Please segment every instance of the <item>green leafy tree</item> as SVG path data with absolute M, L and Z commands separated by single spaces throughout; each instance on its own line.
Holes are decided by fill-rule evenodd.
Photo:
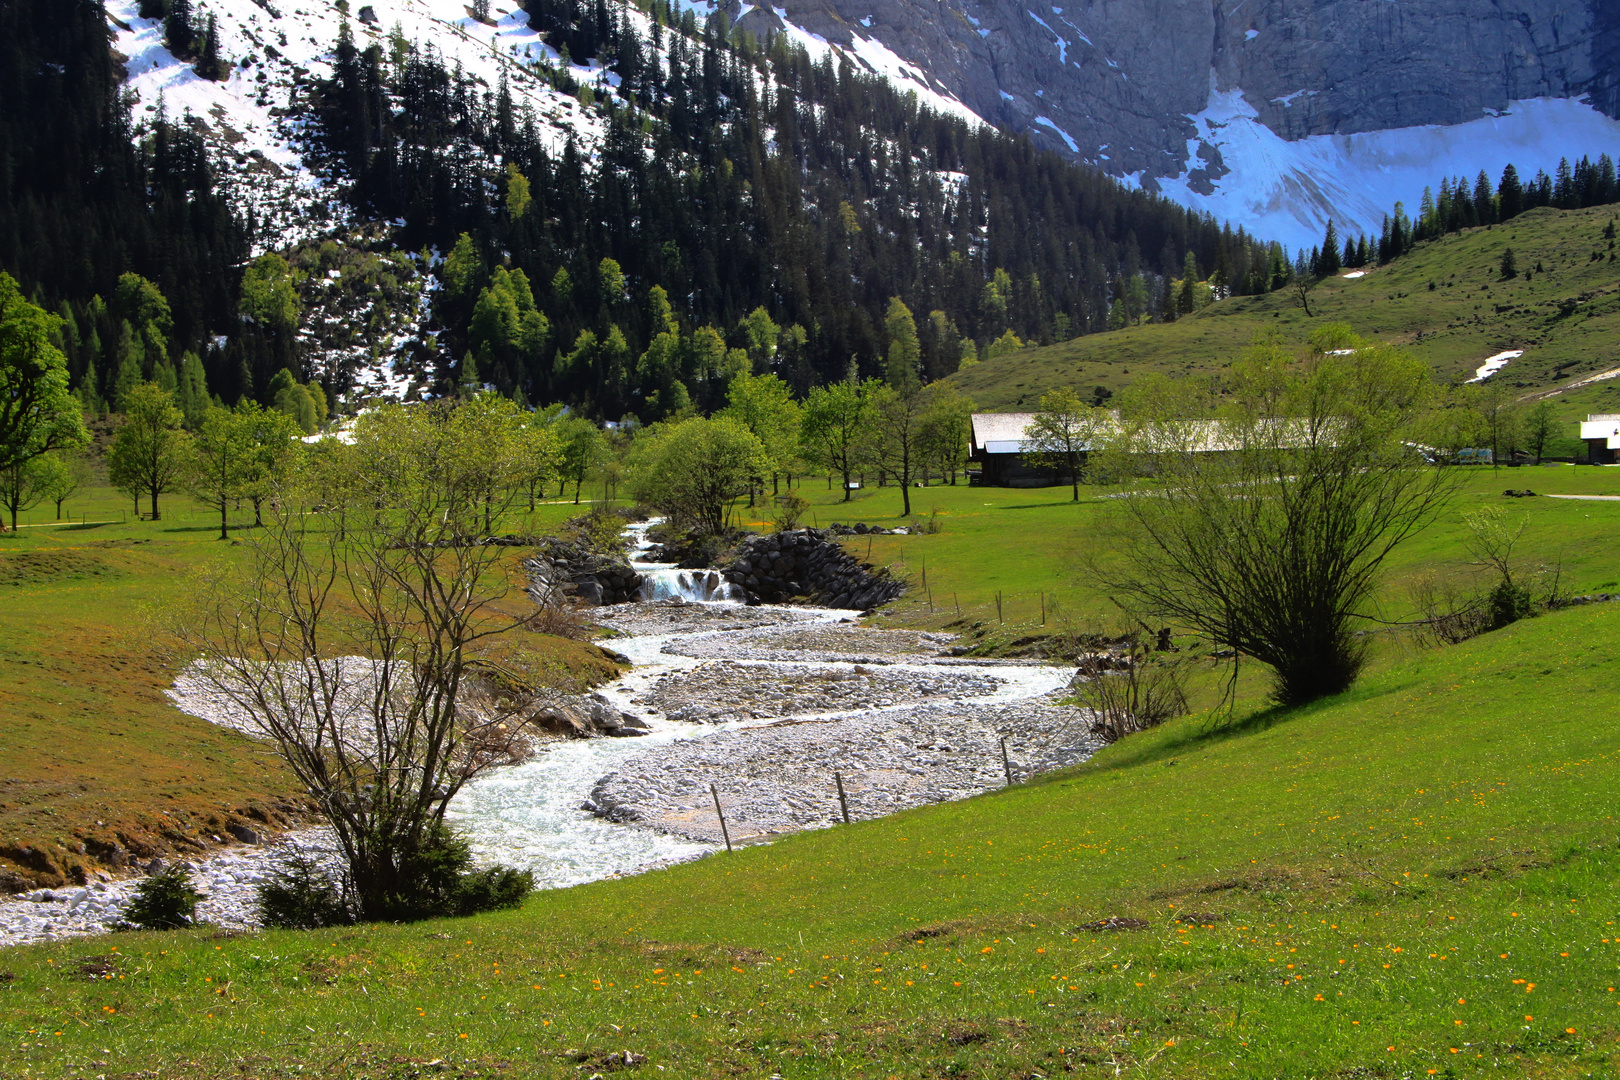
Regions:
M 117 316 L 129 322 L 133 333 L 141 344 L 144 361 L 142 369 L 143 377 L 169 356 L 169 338 L 173 331 L 173 319 L 169 303 L 159 288 L 152 282 L 137 274 L 125 273 L 118 280 L 113 309 Z
M 767 371 L 775 361 L 782 332 L 781 327 L 773 321 L 765 308 L 761 306 L 755 309 L 739 323 L 738 330 L 755 371 Z
M 507 164 L 506 207 L 510 218 L 514 221 L 521 220 L 527 213 L 532 203 L 531 185 L 528 180 L 513 162 Z
M 19 515 L 51 499 L 58 485 L 63 482 L 68 470 L 56 453 L 38 456 L 0 471 L 0 507 L 9 513 L 12 531 L 17 529 Z
M 244 273 L 241 289 L 241 306 L 243 313 L 280 335 L 289 336 L 296 332 L 302 315 L 302 304 L 297 291 L 294 272 L 284 257 L 275 253 L 267 253 L 252 262 Z
M 851 479 L 859 471 L 872 413 L 872 399 L 881 383 L 876 380 L 861 382 L 846 380 L 812 389 L 806 401 L 800 431 L 800 454 L 805 460 L 842 478 L 845 502 L 852 498 Z
M 185 485 L 195 497 L 218 510 L 220 521 L 220 540 L 229 539 L 228 512 L 231 501 L 241 494 L 253 452 L 252 440 L 242 414 L 217 406 L 210 406 L 195 434 L 191 470 Z M 258 408 L 248 403 L 247 408 Z
M 0 472 L 18 469 L 44 454 L 84 446 L 90 437 L 84 426 L 80 402 L 70 391 L 66 358 L 52 342 L 59 319 L 24 299 L 12 277 L 0 271 Z
M 152 521 L 160 520 L 159 496 L 177 490 L 190 467 L 192 442 L 182 428 L 184 418 L 174 402 L 174 395 L 153 383 L 146 383 L 131 392 L 124 410 L 124 422 L 117 431 L 107 456 L 109 478 L 114 486 L 139 498 L 149 495 Z
M 90 481 L 90 464 L 84 451 L 79 449 L 54 452 L 35 461 L 49 461 L 51 466 L 42 483 L 46 499 L 54 503 L 56 520 L 62 520 L 64 502 L 82 489 Z
M 1087 454 L 1091 451 L 1101 435 L 1107 414 L 1084 400 L 1071 388 L 1061 386 L 1042 395 L 1038 412 L 1027 430 L 1028 441 L 1023 456 L 1034 465 L 1066 473 L 1071 481 L 1073 502 L 1079 501 L 1079 487 Z
M 188 350 L 183 357 L 178 376 L 176 392 L 177 401 L 182 412 L 188 429 L 197 431 L 211 402 L 207 386 L 205 370 L 201 360 L 196 353 Z
M 674 522 L 690 525 L 709 535 L 723 533 L 730 506 L 749 491 L 752 480 L 768 468 L 768 455 L 761 441 L 731 416 L 718 416 L 708 419 L 696 417 L 654 429 L 635 444 L 629 472 L 630 488 L 637 499 L 666 513 Z
M 314 397 L 306 386 L 298 382 L 288 369 L 282 368 L 271 380 L 267 392 L 272 408 L 293 418 L 304 434 L 312 434 L 319 429 L 320 411 Z
M 254 526 L 263 527 L 263 509 L 266 503 L 277 498 L 291 487 L 296 478 L 304 445 L 300 438 L 301 431 L 294 418 L 278 410 L 260 408 L 252 403 L 246 403 L 237 410 L 237 416 L 249 439 L 250 451 L 241 479 L 240 495 L 248 499 L 254 507 Z
M 775 375 L 759 375 L 739 374 L 729 384 L 727 406 L 718 414 L 735 419 L 758 438 L 764 450 L 768 474 L 774 478 L 781 472 L 787 470 L 798 442 L 802 410 L 792 396 L 791 389 Z
M 888 341 L 885 371 L 885 380 L 893 389 L 904 390 L 920 382 L 921 346 L 914 318 L 908 307 L 897 297 L 891 297 L 885 320 L 885 330 Z
M 444 292 L 449 300 L 456 302 L 472 299 L 483 282 L 485 271 L 483 257 L 468 233 L 462 232 L 446 259 L 441 272 Z
M 1548 443 L 1557 436 L 1559 428 L 1556 411 L 1550 400 L 1543 398 L 1535 403 L 1524 416 L 1524 428 L 1523 435 L 1526 448 L 1533 454 L 1536 464 L 1540 464 Z
M 926 400 L 921 386 L 914 382 L 898 389 L 887 385 L 880 387 L 871 397 L 871 437 L 868 445 L 874 464 L 898 481 L 902 494 L 903 516 L 911 516 L 910 492 L 913 478 L 920 470 L 924 459 L 924 429 L 923 419 Z
M 554 428 L 557 441 L 557 473 L 565 494 L 568 482 L 575 485 L 574 504 L 579 505 L 584 480 L 607 453 L 607 444 L 600 427 L 581 417 L 571 415 L 562 418 L 555 423 Z
M 921 443 L 925 465 L 937 468 L 955 487 L 958 472 L 965 468 L 968 454 L 969 425 L 973 404 L 949 382 L 931 383 L 925 392 L 926 402 L 922 418 Z

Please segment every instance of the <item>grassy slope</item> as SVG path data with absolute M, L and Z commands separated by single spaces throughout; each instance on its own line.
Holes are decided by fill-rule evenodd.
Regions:
M 1173 324 L 1143 326 L 1025 350 L 965 369 L 955 377 L 962 390 L 986 410 L 1032 408 L 1045 390 L 1058 385 L 1120 389 L 1145 371 L 1158 371 L 1173 376 L 1225 365 L 1263 326 L 1302 341 L 1312 327 L 1328 321 L 1346 322 L 1365 335 L 1408 345 L 1443 377 L 1469 378 L 1486 357 L 1512 348 L 1528 350 L 1496 377 L 1525 393 L 1561 386 L 1583 376 L 1620 367 L 1620 262 L 1590 262 L 1593 250 L 1610 251 L 1601 234 L 1616 210 L 1613 206 L 1576 211 L 1535 210 L 1506 225 L 1474 230 L 1421 245 L 1407 256 L 1360 279 L 1335 278 L 1321 284 L 1310 296 L 1314 318 L 1307 318 L 1288 292 L 1226 300 Z M 1620 381 L 1608 381 L 1554 398 L 1567 421 L 1591 412 L 1620 410 Z M 1520 268 L 1532 270 L 1539 260 L 1547 272 L 1503 283 L 1498 272 L 1502 249 L 1512 246 Z M 1582 300 L 1574 315 L 1559 316 L 1559 300 Z
M 606 1053 L 637 1051 L 675 1076 L 1049 1076 L 1059 1071 L 1156 1076 L 1612 1076 L 1620 1021 L 1614 803 L 1620 772 L 1614 640 L 1620 609 L 1602 605 L 1549 616 L 1384 670 L 1336 701 L 1223 726 L 1194 717 L 1113 747 L 1085 766 L 1001 793 L 809 834 L 645 876 L 540 895 L 518 912 L 459 922 L 219 939 L 205 932 L 121 935 L 109 978 L 80 974 L 77 958 L 113 952 L 106 941 L 35 946 L 0 955 L 14 979 L 0 991 L 0 1071 L 8 1075 L 279 1076 L 410 1077 L 413 1062 L 443 1061 L 458 1075 L 565 1076 L 607 1071 Z M 1090 933 L 1075 928 L 1108 915 L 1144 919 L 1140 932 Z
M 0 741 L 0 871 L 21 872 L 47 885 L 96 866 L 94 857 L 116 843 L 142 856 L 212 843 L 231 821 L 280 822 L 297 810 L 296 790 L 279 762 L 249 740 L 178 711 L 161 692 L 174 678 L 155 627 L 156 610 L 176 597 L 176 586 L 218 558 L 230 560 L 242 550 L 217 541 L 217 517 L 180 497 L 166 498 L 162 522 L 134 520 L 122 496 L 97 485 L 65 507 L 82 525 L 54 525 L 54 509 L 23 517 L 39 525 L 0 535 L 0 709 L 5 717 L 5 738 Z M 598 681 L 617 670 L 593 646 L 522 633 L 517 651 L 543 646 L 553 682 Z M 551 529 L 576 512 L 572 505 L 547 506 L 507 523 L 511 529 Z
M 914 586 L 885 613 L 910 622 L 927 620 L 928 600 L 920 585 L 925 566 L 939 622 L 954 618 L 957 602 L 969 620 L 995 622 L 995 593 L 1002 591 L 1004 619 L 1022 632 L 1039 628 L 1040 593 L 1046 592 L 1051 627 L 1065 618 L 1076 624 L 1117 620 L 1121 615 L 1084 569 L 1085 558 L 1104 543 L 1101 528 L 1113 504 L 1108 489 L 1082 487 L 1080 504 L 1071 503 L 1070 488 L 1007 489 L 959 485 L 913 490 L 913 512 L 924 519 L 937 507 L 941 531 L 936 534 L 850 538 L 845 547 L 861 558 L 904 574 Z M 1393 612 L 1398 614 L 1409 578 L 1430 568 L 1466 572 L 1462 512 L 1484 505 L 1497 505 L 1528 522 L 1520 552 L 1532 561 L 1562 563 L 1566 585 L 1576 592 L 1615 590 L 1620 571 L 1610 539 L 1620 519 L 1620 503 L 1502 497 L 1504 489 L 1530 489 L 1540 493 L 1620 495 L 1620 470 L 1551 465 L 1539 467 L 1458 470 L 1456 504 L 1425 532 L 1397 551 L 1385 594 Z M 870 488 L 846 505 L 819 480 L 809 480 L 798 490 L 809 499 L 818 524 L 863 522 L 891 527 L 904 524 L 899 490 Z

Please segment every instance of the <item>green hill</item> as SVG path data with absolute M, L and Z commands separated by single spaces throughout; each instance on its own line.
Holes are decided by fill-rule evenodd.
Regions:
M 1430 362 L 1441 378 L 1468 379 L 1486 358 L 1509 349 L 1526 351 L 1494 377 L 1527 395 L 1562 389 L 1587 377 L 1620 368 L 1620 268 L 1613 241 L 1603 236 L 1617 209 L 1613 206 L 1570 211 L 1538 208 L 1497 227 L 1478 228 L 1422 244 L 1402 258 L 1354 279 L 1343 274 L 1325 281 L 1310 293 L 1311 317 L 1307 317 L 1290 290 L 1257 297 L 1228 298 L 1170 324 L 1150 324 L 1020 351 L 964 369 L 954 377 L 962 390 L 985 410 L 1032 408 L 1044 391 L 1058 385 L 1118 390 L 1148 370 L 1174 375 L 1210 369 L 1230 361 L 1259 329 L 1274 327 L 1299 340 L 1323 321 L 1347 322 L 1363 335 L 1403 344 Z M 1606 380 L 1583 388 L 1565 389 L 1554 399 L 1567 419 L 1597 411 L 1620 411 L 1620 381 Z M 1514 280 L 1501 279 L 1501 253 L 1511 246 L 1521 273 Z
M 1346 695 L 1298 710 L 1186 719 L 1116 745 L 1084 766 L 1000 793 L 807 834 L 639 877 L 539 895 L 518 912 L 471 920 L 316 932 L 134 934 L 6 951 L 0 983 L 0 1074 L 11 1076 L 583 1077 L 631 1068 L 647 1076 L 891 1077 L 1104 1075 L 1278 1077 L 1613 1076 L 1620 1025 L 1614 792 L 1620 788 L 1619 682 L 1611 643 L 1620 627 L 1620 606 L 1570 609 L 1384 668 Z

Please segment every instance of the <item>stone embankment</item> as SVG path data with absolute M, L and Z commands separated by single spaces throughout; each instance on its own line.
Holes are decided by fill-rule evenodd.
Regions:
M 830 530 L 802 529 L 751 538 L 743 543 L 735 560 L 724 571 L 726 579 L 745 590 L 756 602 L 777 603 L 799 600 L 830 608 L 869 610 L 900 596 L 905 584 L 855 559 L 836 542 Z
M 524 566 L 530 576 L 529 593 L 542 605 L 552 602 L 558 596 L 570 596 L 588 605 L 613 605 L 635 600 L 638 596 L 643 578 L 625 559 L 606 556 L 591 551 L 581 543 L 551 537 L 541 540 L 537 554 L 524 561 Z

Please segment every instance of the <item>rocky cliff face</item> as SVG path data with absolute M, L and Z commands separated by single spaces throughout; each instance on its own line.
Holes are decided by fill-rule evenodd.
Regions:
M 1267 128 L 1286 139 L 1471 121 L 1523 98 L 1592 96 L 1593 105 L 1620 117 L 1620 3 L 1603 0 L 1056 0 L 778 0 L 788 21 L 837 45 L 850 45 L 856 35 L 876 40 L 921 69 L 929 81 L 989 121 L 1031 133 L 1040 144 L 1097 163 L 1116 175 L 1171 178 L 1193 170 L 1193 190 L 1223 173 L 1218 151 L 1204 144 L 1190 117 L 1206 109 L 1213 91 L 1239 90 Z M 743 23 L 763 31 L 780 20 L 756 7 Z

